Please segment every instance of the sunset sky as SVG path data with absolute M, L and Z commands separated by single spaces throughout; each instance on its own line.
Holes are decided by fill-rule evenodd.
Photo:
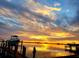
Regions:
M 14 34 L 18 34 L 17 35 L 22 37 L 22 39 L 41 39 L 56 38 L 60 38 L 73 37 L 77 37 L 79 34 L 79 8 L 78 4 L 79 6 L 79 1 L 77 0 L 72 0 L 74 1 L 70 0 L 0 0 L 0 37 L 2 38 L 6 38 Z

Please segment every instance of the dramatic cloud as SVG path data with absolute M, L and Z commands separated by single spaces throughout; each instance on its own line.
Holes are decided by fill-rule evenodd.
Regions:
M 67 31 L 69 31 L 72 32 L 70 31 L 75 32 L 79 32 L 79 19 L 78 21 L 79 17 L 79 9 L 78 4 L 79 6 L 79 1 L 75 0 L 71 1 L 73 0 L 64 0 L 63 3 L 64 1 L 64 5 L 62 7 L 62 11 L 59 13 L 58 20 L 56 20 L 56 22 L 59 26 Z
M 74 16 L 70 17 L 70 16 L 71 15 L 66 13 L 65 15 L 64 11 L 67 9 L 67 13 L 68 12 L 72 13 L 69 11 L 73 8 L 69 7 L 70 9 L 64 8 L 70 5 L 70 2 L 68 5 L 64 2 L 69 2 L 65 0 L 66 1 L 56 0 L 52 1 L 53 3 L 52 2 L 51 4 L 51 0 L 50 1 L 46 0 L 42 1 L 43 0 L 18 0 L 20 1 L 16 0 L 0 0 L 0 31 L 1 29 L 0 33 L 10 33 L 10 35 L 13 34 L 17 34 L 17 33 L 22 31 L 23 33 L 26 32 L 24 33 L 28 32 L 32 32 L 30 33 L 32 34 L 47 35 L 49 37 L 53 35 L 53 37 L 69 37 L 70 34 L 71 37 L 75 35 L 73 35 L 69 33 L 64 32 L 62 29 L 63 29 L 67 30 L 66 28 L 70 28 L 68 30 L 70 31 L 75 31 L 73 30 L 77 31 L 76 29 L 72 30 L 71 30 L 72 28 L 72 26 L 74 26 L 73 29 L 77 23 L 78 26 L 77 21 L 78 21 L 77 19 L 78 17 L 76 13 L 76 16 L 72 17 Z M 71 24 L 73 23 L 71 19 L 75 19 L 75 25 Z M 59 35 L 59 34 L 60 33 L 65 33 L 61 35 Z M 61 5 L 64 3 L 65 3 L 65 5 Z M 26 36 L 28 35 L 26 34 L 25 34 Z M 20 33 L 19 35 L 21 35 Z M 2 30 L 3 29 L 5 30 Z M 58 31 L 58 34 L 57 33 Z M 67 34 L 69 35 L 66 35 Z

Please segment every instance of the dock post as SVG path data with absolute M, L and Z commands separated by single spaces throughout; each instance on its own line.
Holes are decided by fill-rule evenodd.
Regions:
M 35 58 L 36 52 L 36 48 L 34 46 L 33 48 L 33 58 Z
M 27 47 L 23 46 L 22 56 L 25 57 L 26 57 L 26 48 Z

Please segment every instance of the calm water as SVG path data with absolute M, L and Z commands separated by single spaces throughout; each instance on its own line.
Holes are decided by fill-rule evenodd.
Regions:
M 33 47 L 36 47 L 36 58 L 50 58 L 62 56 L 75 55 L 72 53 L 67 52 L 69 51 L 65 51 L 65 45 L 61 45 L 51 44 L 44 44 L 30 43 L 23 43 L 23 44 L 26 48 L 26 56 L 27 56 L 31 58 L 32 58 L 33 54 L 32 56 Z M 51 42 L 54 43 L 62 43 L 66 44 L 69 43 L 73 43 L 74 42 L 78 44 L 79 42 L 79 40 L 59 40 L 61 41 L 55 40 L 57 41 L 47 41 L 46 42 L 51 43 Z M 31 41 L 26 41 L 27 42 L 37 42 L 35 41 L 29 40 Z M 40 41 L 40 42 L 44 42 L 46 41 Z M 24 42 L 25 42 L 25 41 L 24 41 Z
M 31 44 L 33 45 L 29 44 L 24 45 L 26 46 L 26 56 L 30 57 L 31 59 L 32 57 L 32 53 L 34 45 L 35 46 L 37 51 L 36 54 L 36 58 L 50 58 L 62 56 L 73 55 L 73 53 L 69 53 L 68 51 L 65 51 L 65 49 L 64 45 L 51 45 L 47 44 L 37 45 Z

